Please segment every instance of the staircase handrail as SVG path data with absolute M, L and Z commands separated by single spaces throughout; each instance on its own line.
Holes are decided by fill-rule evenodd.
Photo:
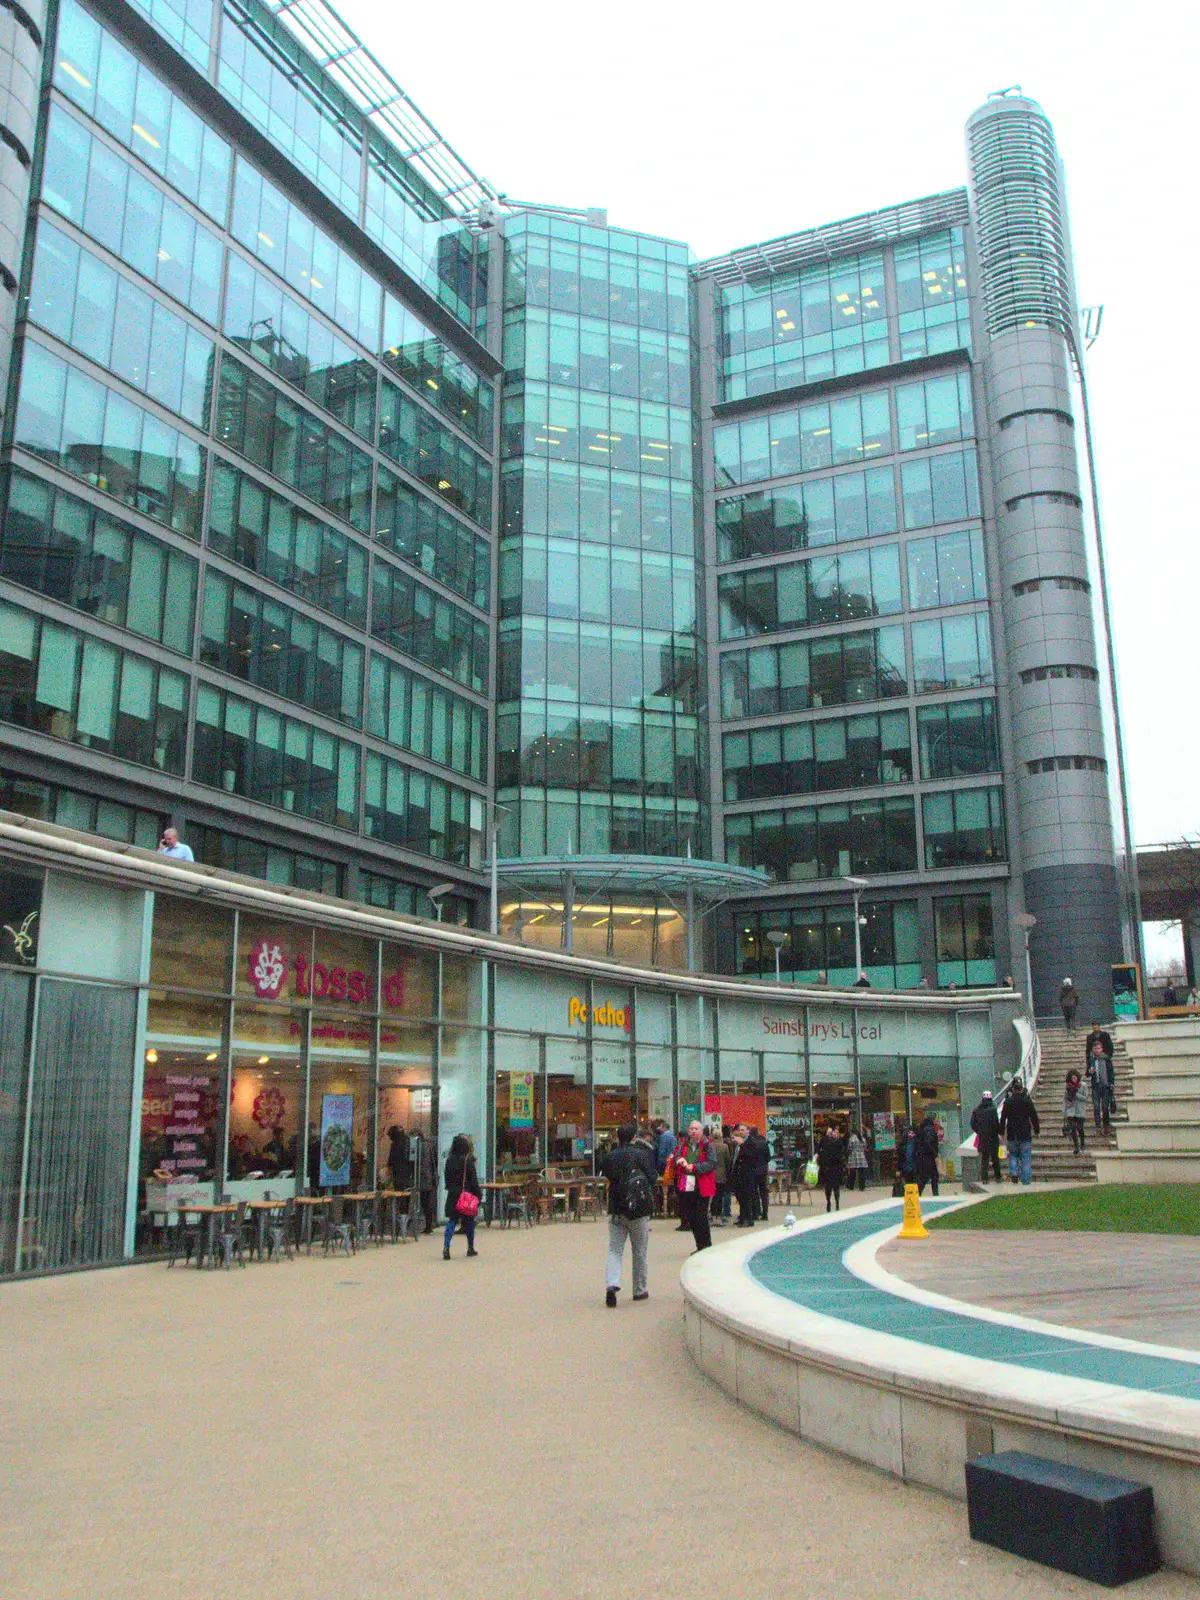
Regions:
M 1020 1081 L 1032 1097 L 1040 1073 L 1041 1057 L 1041 1043 L 1035 1020 L 1017 1016 L 1012 1023 L 1022 1047 L 1021 1059 L 1017 1070 L 997 1097 L 998 1109 L 1014 1082 Z

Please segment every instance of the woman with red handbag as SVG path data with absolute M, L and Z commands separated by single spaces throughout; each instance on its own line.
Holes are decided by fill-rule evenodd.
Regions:
M 474 1246 L 475 1227 L 482 1192 L 479 1183 L 470 1139 L 465 1134 L 458 1134 L 453 1139 L 445 1167 L 446 1204 L 445 1213 L 447 1220 L 444 1237 L 443 1260 L 450 1260 L 450 1247 L 456 1228 L 460 1226 L 467 1239 L 467 1256 L 472 1257 L 479 1255 Z
M 692 1231 L 697 1250 L 710 1247 L 712 1243 L 709 1218 L 709 1205 L 716 1191 L 715 1165 L 716 1157 L 711 1141 L 704 1136 L 702 1125 L 698 1120 L 690 1123 L 687 1133 L 680 1143 L 674 1155 L 674 1173 L 681 1219 Z

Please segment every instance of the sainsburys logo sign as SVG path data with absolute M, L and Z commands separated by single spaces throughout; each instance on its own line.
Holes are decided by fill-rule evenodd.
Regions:
M 851 1018 L 837 1018 L 832 1020 L 811 1020 L 807 1031 L 809 1040 L 820 1043 L 842 1040 L 851 1043 L 856 1035 Z M 803 1038 L 805 1034 L 803 1017 L 780 1017 L 764 1013 L 761 1020 L 763 1033 L 770 1036 Z M 880 1041 L 882 1037 L 882 1023 L 878 1021 L 868 1022 L 859 1022 L 858 1039 L 865 1042 Z
M 351 1005 L 367 1006 L 373 1003 L 374 976 L 361 969 L 330 966 L 301 954 L 290 956 L 281 943 L 265 937 L 249 950 L 247 973 L 250 985 L 259 999 L 282 999 L 291 994 L 300 999 L 326 1000 Z M 390 1009 L 401 1009 L 404 998 L 404 971 L 395 971 L 384 976 L 382 986 L 383 1005 Z

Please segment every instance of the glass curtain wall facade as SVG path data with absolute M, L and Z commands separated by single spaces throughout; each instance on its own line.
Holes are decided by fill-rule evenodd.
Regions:
M 972 363 L 968 248 L 963 199 L 946 196 L 946 225 L 894 239 L 834 261 L 790 264 L 749 278 L 724 262 L 700 265 L 696 274 L 718 357 L 713 372 L 702 374 L 711 571 L 708 596 L 720 693 L 713 696 L 713 792 L 727 861 L 765 870 L 778 888 L 726 918 L 726 955 L 740 972 L 774 974 L 777 942 L 783 979 L 855 981 L 854 915 L 839 881 L 852 875 L 869 881 L 860 934 L 862 966 L 873 985 L 992 984 L 999 979 L 989 890 L 968 917 L 934 893 L 944 868 L 985 873 L 1002 897 L 1008 859 L 991 601 L 981 491 L 977 381 Z M 797 236 L 791 255 L 803 257 L 805 236 Z
M 691 392 L 693 323 L 686 248 L 663 240 L 526 213 L 504 221 L 504 390 L 502 408 L 500 611 L 496 774 L 501 856 L 560 857 L 572 854 L 702 855 L 701 737 L 698 702 L 703 642 L 698 626 Z
M 97 830 L 153 847 L 165 822 L 174 820 L 200 859 L 285 882 L 428 911 L 423 888 L 450 875 L 468 911 L 478 891 L 490 767 L 495 364 L 479 341 L 487 279 L 474 234 L 262 6 L 147 8 L 148 20 L 206 77 L 215 42 L 219 90 L 265 134 L 267 146 L 240 148 L 165 49 L 146 54 L 76 0 L 63 0 L 47 64 L 5 446 L 0 574 L 0 771 L 22 810 L 51 818 L 90 816 Z

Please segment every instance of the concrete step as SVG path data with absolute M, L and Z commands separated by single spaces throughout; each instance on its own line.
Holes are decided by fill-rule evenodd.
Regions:
M 1194 1153 L 1200 1158 L 1200 1120 L 1165 1124 L 1145 1123 L 1131 1124 L 1122 1131 L 1118 1146 L 1121 1152 L 1152 1153 L 1163 1151 Z
M 1128 1104 L 1128 1123 L 1133 1126 L 1151 1124 L 1172 1124 L 1197 1120 L 1200 1112 L 1200 1097 L 1190 1095 L 1155 1094 L 1134 1097 Z
M 1150 1153 L 1117 1151 L 1103 1153 L 1098 1157 L 1096 1165 L 1098 1181 L 1106 1183 L 1165 1183 L 1200 1184 L 1200 1152 L 1159 1151 Z

